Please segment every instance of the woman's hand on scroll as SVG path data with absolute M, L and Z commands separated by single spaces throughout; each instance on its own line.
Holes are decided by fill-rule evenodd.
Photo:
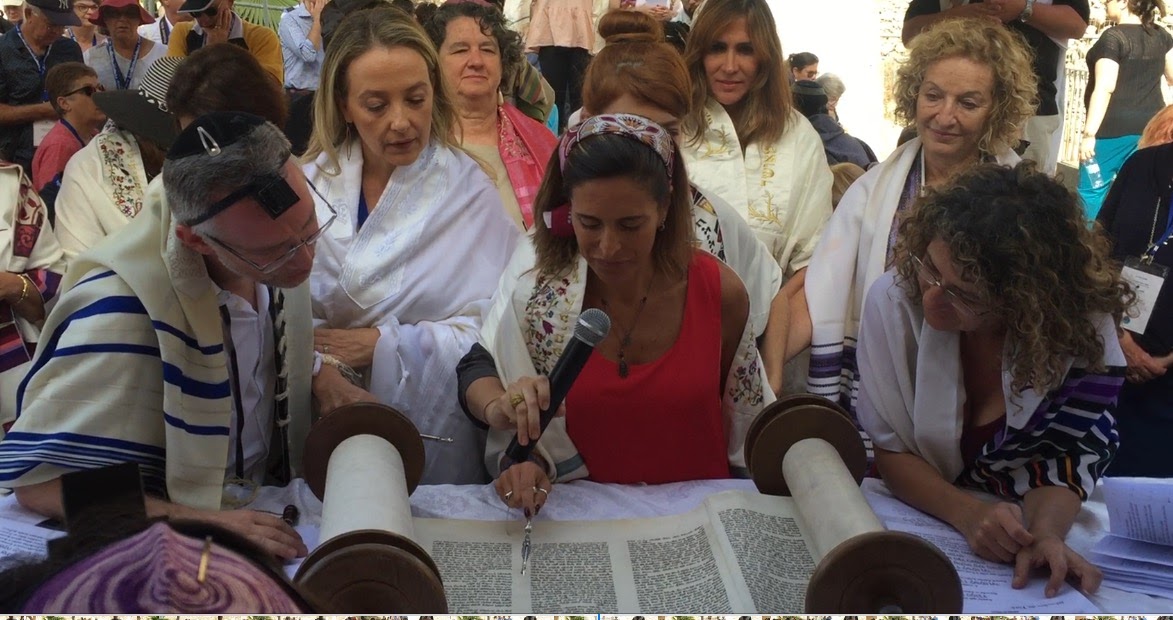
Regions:
M 1034 543 L 1036 538 L 1024 527 L 1022 509 L 1016 504 L 998 501 L 984 504 L 972 514 L 961 529 L 971 548 L 977 555 L 988 560 L 1005 563 L 1011 563 L 1023 548 Z
M 543 377 L 522 377 L 508 386 L 503 394 L 486 406 L 484 414 L 485 422 L 495 429 L 502 430 L 510 430 L 516 427 L 519 445 L 528 445 L 530 441 L 537 441 L 541 434 L 540 415 L 541 411 L 550 405 L 550 387 L 548 379 Z M 564 402 L 555 414 L 561 416 L 566 415 Z
M 318 405 L 319 412 L 324 416 L 343 406 L 359 402 L 378 402 L 376 398 L 367 391 L 350 383 L 335 367 L 323 363 L 318 375 L 312 380 L 312 394 Z
M 314 347 L 320 354 L 334 356 L 352 368 L 359 369 L 371 366 L 376 346 L 380 336 L 380 331 L 376 328 L 334 329 L 319 328 L 314 330 Z
M 210 511 L 196 518 L 217 525 L 244 537 L 280 559 L 287 560 L 305 556 L 309 551 L 301 538 L 300 534 L 278 516 L 246 509 L 223 511 Z
M 546 502 L 552 489 L 552 485 L 544 469 L 532 460 L 512 465 L 499 476 L 494 484 L 498 496 L 508 507 L 522 509 L 527 518 L 537 515 L 541 508 Z
M 1014 576 L 1012 583 L 1013 588 L 1024 588 L 1027 584 L 1032 570 L 1045 567 L 1051 571 L 1045 591 L 1047 598 L 1056 596 L 1065 581 L 1070 580 L 1078 584 L 1078 589 L 1087 594 L 1093 594 L 1098 588 L 1102 580 L 1101 571 L 1067 546 L 1063 540 L 1057 536 L 1036 537 L 1035 542 L 1022 548 L 1016 556 Z

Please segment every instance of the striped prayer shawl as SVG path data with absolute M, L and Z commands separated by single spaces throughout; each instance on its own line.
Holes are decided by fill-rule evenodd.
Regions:
M 1087 373 L 1083 368 L 1074 368 L 1066 375 L 1063 385 L 1045 398 L 1022 429 L 1004 429 L 985 446 L 975 463 L 969 465 L 957 480 L 960 485 L 985 491 L 1001 497 L 1021 498 L 1031 489 L 1047 486 L 1062 486 L 1070 489 L 1085 501 L 1114 456 L 1120 441 L 1113 415 L 1118 394 L 1123 385 L 1125 366 L 1115 366 L 1100 374 Z
M 63 282 L 63 294 L 46 320 L 33 364 L 18 393 L 18 418 L 11 432 L 0 444 L 0 486 L 24 486 L 49 481 L 73 470 L 126 462 L 139 463 L 148 490 L 168 496 L 172 501 L 197 508 L 218 509 L 221 505 L 233 408 L 217 293 L 201 257 L 176 239 L 160 181 L 151 184 L 141 213 L 124 230 L 76 258 Z M 285 292 L 289 341 L 281 344 L 291 358 L 288 377 L 290 415 L 283 424 L 294 471 L 300 467 L 300 449 L 309 425 L 309 388 L 312 359 L 308 285 Z

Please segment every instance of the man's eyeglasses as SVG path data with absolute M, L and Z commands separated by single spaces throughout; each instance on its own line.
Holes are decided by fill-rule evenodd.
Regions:
M 94 85 L 86 85 L 64 94 L 63 97 L 68 97 L 79 93 L 84 95 L 87 97 L 92 97 L 97 92 L 104 92 L 105 88 L 101 83 Z
M 75 4 L 73 8 L 74 8 L 74 12 L 80 15 L 85 15 L 98 10 L 99 9 L 98 5 L 86 4 Z
M 939 287 L 946 295 L 952 306 L 960 312 L 972 318 L 976 318 L 989 313 L 992 309 L 985 304 L 964 299 L 941 282 L 940 276 L 918 257 L 912 256 L 919 276 L 931 287 Z
M 320 224 L 318 230 L 313 234 L 287 250 L 280 256 L 261 264 L 249 259 L 240 252 L 222 241 L 210 235 L 203 235 L 220 246 L 252 268 L 264 274 L 270 274 L 286 264 L 300 252 L 303 248 L 314 245 L 334 222 L 337 218 L 337 211 L 318 191 L 313 185 L 308 184 L 312 191 L 325 204 L 331 215 L 326 221 Z
M 211 5 L 206 8 L 200 11 L 194 11 L 190 13 L 194 18 L 198 18 L 205 15 L 211 18 L 215 18 L 218 14 L 218 10 L 215 5 Z

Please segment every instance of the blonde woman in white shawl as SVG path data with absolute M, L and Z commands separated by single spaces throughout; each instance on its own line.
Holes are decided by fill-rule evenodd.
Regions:
M 383 8 L 359 12 L 345 19 L 332 40 L 323 65 L 324 79 L 315 101 L 315 125 L 307 155 L 306 176 L 338 210 L 338 223 L 319 241 L 311 283 L 315 323 L 315 346 L 325 363 L 343 365 L 361 371 L 372 395 L 407 415 L 427 439 L 423 484 L 478 484 L 486 479 L 481 461 L 484 434 L 466 422 L 455 399 L 455 365 L 476 340 L 486 308 L 520 233 L 505 214 L 495 185 L 476 162 L 454 144 L 456 111 L 441 78 L 437 53 L 419 24 L 401 11 Z
M 812 344 L 808 390 L 854 410 L 858 382 L 856 345 L 865 297 L 869 286 L 894 263 L 893 250 L 901 214 L 912 208 L 925 189 L 942 186 L 962 172 L 985 160 L 1013 166 L 1019 159 L 1012 149 L 1036 106 L 1036 85 L 1029 47 L 1019 34 L 986 20 L 962 19 L 944 21 L 918 36 L 911 45 L 907 62 L 899 69 L 896 86 L 897 116 L 907 124 L 915 124 L 919 136 L 900 147 L 885 161 L 868 171 L 844 194 L 815 251 L 807 275 L 805 313 L 795 317 L 793 339 Z
M 682 160 L 668 130 L 644 117 L 628 114 L 592 116 L 564 134 L 535 203 L 537 218 L 533 242 L 537 260 L 519 276 L 505 275 L 477 346 L 461 361 L 459 384 L 465 410 L 475 424 L 492 428 L 485 464 L 497 473 L 496 490 L 504 504 L 534 514 L 553 493 L 551 483 L 586 478 L 596 482 L 657 484 L 688 480 L 726 478 L 744 473 L 744 437 L 750 421 L 773 396 L 766 387 L 749 320 L 750 302 L 744 285 L 731 268 L 695 246 L 691 193 Z M 578 314 L 589 308 L 599 308 L 611 317 L 611 332 L 594 349 L 566 397 L 563 414 L 542 431 L 538 422 L 540 409 L 550 407 L 548 374 L 564 348 Z M 502 452 L 515 433 L 521 446 L 537 441 L 528 461 L 514 463 Z
M 684 121 L 684 154 L 692 183 L 707 196 L 716 196 L 730 204 L 753 228 L 781 269 L 788 288 L 783 300 L 796 296 L 822 228 L 832 212 L 831 198 L 832 178 L 818 133 L 793 105 L 780 44 L 772 15 L 765 0 L 729 0 L 708 5 L 697 17 L 688 38 L 684 59 L 692 79 L 691 111 Z M 784 304 L 782 317 L 771 316 L 771 335 L 763 342 L 762 354 L 771 370 L 770 383 L 776 390 L 783 385 L 782 360 L 786 356 L 791 309 Z

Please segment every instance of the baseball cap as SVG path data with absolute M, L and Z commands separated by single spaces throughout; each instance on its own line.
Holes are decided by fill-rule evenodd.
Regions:
M 41 11 L 52 24 L 59 26 L 75 26 L 82 25 L 81 21 L 72 9 L 72 4 L 70 0 L 26 0 L 29 5 L 36 8 Z
M 207 10 L 216 0 L 186 0 L 179 9 L 178 12 L 183 13 L 193 13 Z

